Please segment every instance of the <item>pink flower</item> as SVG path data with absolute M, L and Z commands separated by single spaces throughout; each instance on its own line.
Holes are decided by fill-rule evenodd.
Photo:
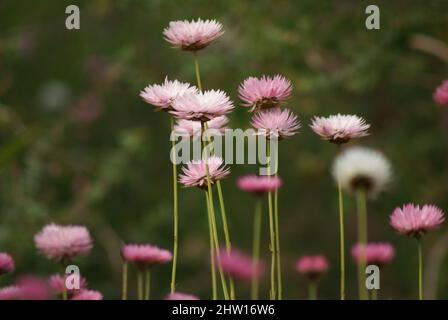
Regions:
M 276 176 L 263 176 L 251 175 L 247 175 L 238 178 L 237 183 L 238 188 L 246 192 L 252 193 L 258 196 L 261 196 L 271 191 L 275 191 L 282 185 L 282 181 L 280 177 Z
M 317 255 L 313 256 L 304 256 L 299 259 L 296 264 L 296 271 L 308 277 L 310 280 L 315 281 L 319 279 L 324 273 L 326 273 L 329 267 L 327 259 L 321 255 Z
M 296 134 L 301 126 L 296 115 L 295 115 L 287 109 L 283 110 L 279 108 L 274 108 L 263 111 L 257 113 L 252 117 L 251 124 L 257 131 L 257 135 L 265 136 L 268 139 L 274 139 L 272 138 L 282 139 L 290 137 Z
M 182 173 L 179 177 L 179 182 L 183 184 L 186 187 L 191 187 L 195 186 L 200 188 L 207 189 L 208 185 L 207 178 L 207 174 L 205 162 L 204 160 L 194 160 L 187 163 L 185 167 L 182 168 Z M 220 157 L 212 156 L 207 159 L 209 177 L 212 185 L 215 181 L 220 180 L 224 178 L 230 173 L 230 169 L 225 167 L 223 161 Z
M 387 243 L 368 243 L 366 247 L 362 244 L 357 244 L 352 247 L 351 252 L 352 258 L 359 264 L 364 258 L 367 265 L 372 265 L 383 266 L 389 263 L 394 259 L 395 255 L 395 249 L 391 244 Z
M 188 51 L 196 51 L 205 48 L 213 41 L 223 34 L 222 25 L 218 22 L 214 20 L 205 20 L 198 19 L 197 21 L 191 20 L 193 21 L 171 21 L 168 27 L 164 29 L 163 33 L 166 41 L 170 43 L 175 47 Z
M 166 300 L 199 300 L 199 298 L 193 295 L 181 293 L 176 292 L 168 295 L 165 299 Z
M 159 110 L 168 111 L 172 110 L 171 104 L 175 99 L 184 94 L 188 93 L 192 94 L 197 92 L 197 88 L 193 86 L 188 83 L 183 83 L 177 80 L 171 81 L 166 77 L 164 83 L 151 85 L 148 86 L 140 92 L 140 95 L 146 103 L 150 104 L 154 106 Z
M 5 300 L 21 300 L 22 296 L 22 292 L 20 287 L 14 285 L 13 286 L 3 287 L 5 288 L 0 288 L 0 301 Z
M 434 101 L 441 106 L 448 106 L 448 80 L 445 80 L 436 90 L 433 95 Z
M 240 99 L 244 101 L 243 106 L 251 107 L 251 111 L 275 107 L 286 101 L 290 97 L 292 90 L 292 86 L 291 82 L 282 76 L 278 75 L 272 77 L 262 76 L 261 78 L 249 77 L 239 86 L 238 91 Z
M 216 256 L 217 263 L 221 263 L 220 264 L 224 273 L 238 280 L 245 281 L 251 281 L 254 277 L 259 278 L 263 275 L 263 266 L 260 264 L 256 265 L 252 259 L 241 252 L 237 250 L 233 249 L 228 255 L 225 249 L 221 249 L 219 259 Z
M 429 231 L 436 229 L 443 223 L 445 219 L 444 214 L 441 209 L 433 205 L 425 205 L 421 208 L 412 204 L 408 204 L 399 209 L 399 207 L 394 210 L 390 217 L 390 225 L 401 234 L 418 238 L 420 237 Z
M 129 244 L 123 246 L 121 250 L 121 254 L 124 261 L 132 262 L 135 263 L 138 268 L 142 269 L 146 269 L 158 264 L 163 264 L 168 262 L 172 260 L 172 256 L 171 252 L 167 250 L 161 249 L 155 246 L 147 244 Z
M 366 132 L 370 127 L 363 118 L 353 115 L 344 115 L 339 114 L 335 115 L 332 115 L 326 118 L 324 117 L 314 117 L 312 121 L 311 127 L 313 131 L 324 139 L 336 144 L 343 144 L 354 138 L 358 138 L 366 136 L 370 133 Z
M 60 294 L 64 292 L 64 287 L 66 287 L 66 279 L 59 274 L 55 274 L 51 276 L 50 276 L 48 280 L 48 283 L 51 289 L 56 293 Z M 79 289 L 71 289 L 67 288 L 68 293 L 71 294 L 75 294 L 81 290 L 86 288 L 87 286 L 87 280 L 83 277 L 82 276 L 79 280 Z
M 86 290 L 81 290 L 79 293 L 74 295 L 70 300 L 103 300 L 103 295 L 99 291 L 89 290 L 88 290 L 84 289 Z
M 208 121 L 212 119 L 229 113 L 234 107 L 226 93 L 220 90 L 208 90 L 208 91 L 193 93 L 188 93 L 180 96 L 172 102 L 173 111 L 169 111 L 176 117 L 182 119 L 200 121 Z
M 54 224 L 51 224 L 44 227 L 39 233 L 35 235 L 34 240 L 36 246 L 39 251 L 47 257 L 58 262 L 80 256 L 87 255 L 90 251 L 92 247 L 92 240 L 88 230 L 82 226 L 76 226 L 70 225 L 66 226 L 62 226 Z
M 179 119 L 174 127 L 174 131 L 176 135 L 185 137 L 194 138 L 199 138 L 200 140 L 201 134 L 201 122 L 197 121 L 189 120 Z M 208 130 L 209 134 L 216 135 L 220 135 L 224 134 L 225 127 L 230 120 L 225 116 L 220 116 L 206 122 L 206 126 Z
M 17 281 L 16 285 L 20 288 L 20 300 L 50 300 L 50 291 L 46 281 L 40 277 L 32 276 L 23 276 Z
M 13 259 L 9 254 L 0 252 L 0 275 L 13 272 L 15 268 L 15 264 Z

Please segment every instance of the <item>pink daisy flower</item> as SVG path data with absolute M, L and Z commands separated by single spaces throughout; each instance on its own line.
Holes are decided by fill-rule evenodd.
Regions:
M 87 228 L 80 226 L 75 226 L 71 225 L 65 226 L 51 224 L 44 227 L 40 232 L 35 235 L 34 240 L 37 249 L 48 258 L 59 262 L 71 259 L 77 256 L 83 256 L 88 254 L 92 247 L 92 239 Z
M 172 102 L 173 111 L 170 111 L 173 115 L 179 119 L 192 120 L 205 122 L 217 117 L 222 116 L 230 112 L 234 108 L 233 104 L 225 92 L 218 90 L 209 90 L 207 91 L 194 93 L 190 93 L 180 96 Z
M 65 286 L 66 288 L 66 279 L 59 274 L 54 274 L 49 277 L 48 282 L 48 283 L 50 287 L 54 292 L 58 294 L 62 294 L 64 291 Z M 79 280 L 79 285 L 80 285 L 79 289 L 69 289 L 67 288 L 68 293 L 73 295 L 74 294 L 87 287 L 87 280 L 83 277 L 82 276 Z
M 221 263 L 220 264 L 224 273 L 235 279 L 243 281 L 250 281 L 254 278 L 260 278 L 263 273 L 263 267 L 261 264 L 255 265 L 254 261 L 249 257 L 239 251 L 234 249 L 233 248 L 228 255 L 225 249 L 221 249 L 219 259 L 216 256 L 217 263 Z
M 16 284 L 20 289 L 20 300 L 50 300 L 50 291 L 46 281 L 42 278 L 30 275 L 31 276 L 23 276 L 18 280 Z
M 163 33 L 165 40 L 172 44 L 174 47 L 189 51 L 197 51 L 206 47 L 212 42 L 223 34 L 222 25 L 215 20 L 205 20 L 198 19 L 197 21 L 191 20 L 193 21 L 171 21 L 168 27 L 164 29 Z
M 0 288 L 0 301 L 5 300 L 21 300 L 22 296 L 22 290 L 18 286 L 12 285 L 14 286 L 3 287 L 5 288 Z
M 335 115 L 332 115 L 326 118 L 324 117 L 314 117 L 310 126 L 314 132 L 324 139 L 336 144 L 343 144 L 354 138 L 360 138 L 368 135 L 369 124 L 367 124 L 363 118 L 353 115 L 344 115 L 339 114 Z
M 188 163 L 183 167 L 182 172 L 179 177 L 179 182 L 183 184 L 186 187 L 191 187 L 195 186 L 200 188 L 207 189 L 207 176 L 206 165 L 204 160 L 194 160 Z M 230 173 L 230 169 L 225 167 L 224 163 L 222 158 L 216 156 L 212 156 L 207 159 L 209 177 L 212 185 L 215 181 L 220 180 L 224 178 Z
M 9 254 L 0 252 L 0 275 L 13 272 L 15 268 L 15 264 L 13 259 Z
M 257 131 L 257 135 L 265 136 L 268 139 L 282 139 L 290 137 L 296 134 L 301 126 L 296 115 L 295 115 L 287 109 L 283 110 L 279 108 L 274 108 L 263 111 L 257 113 L 252 117 L 251 124 Z
M 135 263 L 136 266 L 141 269 L 145 269 L 153 267 L 154 265 L 167 263 L 172 260 L 172 256 L 171 252 L 167 250 L 161 249 L 155 246 L 147 244 L 129 244 L 123 246 L 121 250 L 121 254 L 124 261 L 131 262 Z
M 93 290 L 88 290 L 84 289 L 86 290 L 81 290 L 79 293 L 74 295 L 70 300 L 103 300 L 103 296 L 101 292 Z
M 276 190 L 281 187 L 282 181 L 280 177 L 276 176 L 263 176 L 251 175 L 247 175 L 238 178 L 237 183 L 238 188 L 245 192 L 252 193 L 258 196 L 262 196 L 267 193 Z
M 304 275 L 310 279 L 310 280 L 315 281 L 319 279 L 324 273 L 326 273 L 329 267 L 327 259 L 322 255 L 316 255 L 314 256 L 304 256 L 299 259 L 296 264 L 296 271 Z
M 438 228 L 443 223 L 445 219 L 443 211 L 434 205 L 425 205 L 421 208 L 412 204 L 408 204 L 399 209 L 399 207 L 394 210 L 390 217 L 390 225 L 401 234 L 418 238 L 430 231 Z
M 292 90 L 292 85 L 290 81 L 282 76 L 277 75 L 273 77 L 262 76 L 261 78 L 249 77 L 239 86 L 238 91 L 240 99 L 244 102 L 242 105 L 247 107 L 251 107 L 251 111 L 275 107 L 286 101 L 290 97 Z
M 434 100 L 438 105 L 443 106 L 448 106 L 448 80 L 445 80 L 435 91 L 433 95 Z
M 172 110 L 171 104 L 178 97 L 188 93 L 192 94 L 197 92 L 197 88 L 193 86 L 188 83 L 183 83 L 177 80 L 171 81 L 166 77 L 164 83 L 160 84 L 156 84 L 150 85 L 143 89 L 140 93 L 140 95 L 145 102 L 152 105 L 156 107 L 156 110 L 168 111 Z
M 197 121 L 190 120 L 178 119 L 174 128 L 175 134 L 179 136 L 200 139 L 201 135 L 201 122 Z M 228 124 L 229 120 L 226 116 L 220 116 L 206 122 L 207 129 L 208 129 L 210 134 L 215 135 L 220 135 L 224 134 L 225 130 L 225 126 Z
M 371 265 L 383 266 L 390 263 L 394 259 L 395 255 L 395 249 L 391 244 L 387 243 L 368 243 L 366 247 L 362 244 L 357 244 L 352 247 L 351 252 L 352 257 L 355 262 L 360 263 L 364 258 L 368 266 Z
M 199 300 L 199 298 L 195 296 L 190 294 L 187 294 L 176 292 L 168 295 L 165 299 L 166 300 Z

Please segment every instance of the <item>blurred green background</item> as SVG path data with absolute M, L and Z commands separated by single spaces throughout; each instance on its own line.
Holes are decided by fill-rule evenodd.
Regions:
M 280 217 L 285 299 L 302 299 L 306 297 L 306 281 L 294 272 L 294 262 L 303 254 L 323 253 L 330 259 L 331 270 L 321 283 L 320 298 L 338 298 L 338 220 L 336 191 L 329 172 L 335 149 L 315 136 L 308 127 L 311 116 L 338 113 L 352 113 L 365 117 L 372 126 L 371 135 L 358 143 L 382 150 L 393 163 L 394 181 L 389 190 L 368 204 L 371 241 L 391 241 L 397 248 L 397 259 L 382 272 L 380 297 L 394 299 L 417 298 L 416 242 L 397 235 L 388 224 L 388 217 L 394 207 L 407 202 L 434 203 L 448 211 L 448 111 L 435 107 L 431 93 L 448 75 L 448 1 L 441 0 L 354 1 L 350 0 L 324 1 L 308 0 L 206 1 L 142 0 L 49 1 L 1 0 L 0 8 L 0 251 L 9 251 L 16 260 L 17 272 L 1 279 L 1 287 L 11 283 L 21 274 L 50 275 L 58 268 L 35 251 L 32 236 L 44 225 L 51 222 L 87 225 L 94 237 L 95 246 L 90 256 L 76 260 L 91 288 L 102 291 L 109 300 L 119 298 L 121 263 L 119 249 L 122 242 L 148 242 L 172 249 L 171 169 L 169 159 L 169 118 L 141 101 L 138 92 L 148 84 L 162 82 L 165 76 L 189 82 L 195 82 L 192 55 L 173 49 L 162 38 L 162 31 L 172 19 L 215 18 L 224 25 L 225 35 L 199 55 L 205 87 L 226 90 L 238 106 L 237 87 L 248 76 L 282 74 L 294 82 L 293 97 L 288 105 L 302 120 L 301 134 L 281 143 L 280 172 L 285 184 L 280 193 Z M 210 298 L 207 220 L 201 191 L 192 189 L 180 189 L 180 238 L 178 290 Z M 239 175 L 256 172 L 256 166 L 232 165 L 232 175 L 223 183 L 234 245 L 250 253 L 253 199 L 235 188 L 235 180 Z M 425 238 L 425 271 L 426 293 L 429 298 L 448 298 L 448 230 L 446 226 Z M 163 298 L 169 291 L 170 265 L 153 271 L 154 298 Z M 72 32 L 65 28 L 65 6 L 76 3 L 81 8 L 81 30 Z M 376 3 L 381 9 L 381 30 L 369 31 L 364 27 L 366 5 Z M 355 202 L 347 195 L 347 248 L 356 241 Z M 244 108 L 237 107 L 231 115 L 231 127 L 248 128 L 250 116 Z M 356 298 L 356 268 L 349 257 L 348 297 Z M 237 296 L 248 297 L 248 286 L 238 285 Z M 266 237 L 264 242 L 265 261 L 269 262 Z M 262 292 L 267 297 L 266 276 Z

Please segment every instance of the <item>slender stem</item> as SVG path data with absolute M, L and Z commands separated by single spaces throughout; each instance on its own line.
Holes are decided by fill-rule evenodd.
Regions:
M 143 271 L 139 270 L 138 269 L 137 276 L 137 292 L 138 300 L 143 300 Z
M 145 272 L 145 300 L 149 300 L 150 298 L 150 293 L 151 277 L 151 273 L 150 269 L 147 269 Z
M 68 293 L 66 281 L 66 265 L 65 261 L 62 261 L 61 264 L 62 273 L 63 283 L 62 300 L 68 300 Z
M 127 261 L 123 261 L 122 272 L 122 300 L 127 300 L 128 281 L 128 265 Z
M 177 172 L 177 165 L 173 160 L 172 167 L 173 189 L 173 222 L 174 226 L 173 245 L 173 256 L 172 267 L 171 284 L 170 289 L 171 287 L 171 293 L 175 293 L 176 281 L 176 275 L 178 252 L 178 230 L 179 224 L 178 209 L 178 195 Z M 175 148 L 175 141 L 172 141 L 173 158 L 174 161 L 176 155 Z M 175 129 L 174 128 L 174 121 L 171 116 L 171 130 Z
M 340 235 L 340 298 L 341 300 L 345 300 L 345 251 L 344 228 L 344 220 L 343 199 L 340 180 L 339 182 L 338 180 L 338 190 L 339 212 Z
M 371 300 L 378 300 L 378 290 L 374 289 L 372 289 L 371 294 Z
M 419 237 L 418 240 L 418 261 L 419 269 L 418 274 L 419 294 L 419 300 L 423 300 L 423 262 L 422 245 L 422 241 Z
M 317 300 L 317 282 L 313 281 L 312 280 L 309 284 L 308 292 L 309 294 L 309 300 Z
M 275 272 L 276 256 L 275 227 L 273 210 L 272 201 L 272 193 L 271 190 L 268 194 L 268 205 L 269 219 L 270 241 L 271 263 L 271 277 L 270 300 L 276 300 L 276 295 Z M 270 167 L 271 163 L 270 154 L 270 146 L 268 141 L 267 148 L 267 155 L 268 159 L 267 174 L 270 175 Z
M 213 300 L 217 300 L 218 296 L 217 292 L 216 271 L 215 262 L 214 245 L 214 241 L 212 229 L 212 226 L 209 212 L 208 197 L 207 193 L 206 192 L 204 193 L 205 197 L 207 206 L 208 219 L 209 229 L 210 249 L 210 263 L 211 267 L 212 287 L 212 294 Z
M 199 66 L 198 57 L 196 52 L 194 52 L 194 56 L 195 70 L 197 84 L 199 91 L 202 91 L 202 86 L 200 72 Z
M 281 271 L 280 246 L 279 225 L 278 204 L 278 189 L 276 189 L 274 193 L 274 215 L 275 219 L 274 221 L 275 225 L 276 247 L 277 278 L 278 294 L 278 299 L 282 301 L 282 278 Z M 277 176 L 277 173 L 274 175 Z
M 358 262 L 358 288 L 359 300 L 368 300 L 368 293 L 367 289 L 365 285 L 365 273 L 367 262 L 366 252 L 367 240 L 367 216 L 366 195 L 365 190 L 359 189 L 356 193 L 357 204 L 358 224 L 358 242 L 362 247 L 360 259 Z
M 258 277 L 255 271 L 258 267 L 260 258 L 260 246 L 262 215 L 262 204 L 261 199 L 257 199 L 255 205 L 254 219 L 253 226 L 253 242 L 252 246 L 253 266 L 254 270 L 253 272 L 253 276 L 251 284 L 251 300 L 258 300 L 259 296 L 259 288 Z

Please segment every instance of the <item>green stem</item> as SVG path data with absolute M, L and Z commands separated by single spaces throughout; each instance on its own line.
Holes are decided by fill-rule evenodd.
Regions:
M 271 278 L 270 299 L 275 301 L 276 297 L 275 273 L 276 255 L 275 227 L 272 201 L 272 194 L 271 190 L 268 194 L 268 205 L 269 219 L 270 241 L 271 263 Z M 268 162 L 267 171 L 268 177 L 270 174 L 270 167 L 271 163 L 270 154 L 270 146 L 268 141 L 267 148 L 267 152 Z
M 145 272 L 145 300 L 149 300 L 150 298 L 150 293 L 151 277 L 151 273 L 150 269 L 147 269 Z
M 274 221 L 275 225 L 276 247 L 277 278 L 278 294 L 278 299 L 282 301 L 282 278 L 281 271 L 280 246 L 279 225 L 278 204 L 278 189 L 276 189 L 274 193 L 274 215 L 275 219 Z M 277 173 L 275 175 L 277 178 Z
M 201 81 L 199 65 L 197 53 L 195 52 L 194 51 L 194 55 L 195 71 L 197 84 L 199 91 L 202 91 L 202 85 Z
M 367 242 L 367 232 L 368 234 L 367 225 L 367 216 L 366 195 L 365 190 L 359 189 L 356 193 L 357 204 L 358 222 L 358 243 L 364 248 L 361 252 L 360 260 L 358 262 L 358 288 L 359 300 L 368 300 L 368 292 L 365 285 L 365 273 L 367 262 L 366 252 Z
M 143 300 L 143 271 L 139 270 L 138 269 L 137 276 L 137 292 L 138 300 Z
M 371 300 L 378 300 L 378 291 L 376 289 L 372 289 L 371 294 Z
M 171 288 L 171 293 L 175 293 L 176 279 L 177 260 L 178 254 L 178 230 L 179 226 L 178 209 L 178 196 L 177 173 L 177 166 L 175 162 L 175 158 L 176 154 L 175 149 L 175 141 L 172 141 L 173 159 L 172 167 L 173 189 L 173 222 L 174 226 L 173 245 L 173 259 L 172 263 Z M 174 130 L 174 121 L 171 116 L 171 130 Z
M 123 261 L 122 274 L 122 300 L 127 300 L 127 296 L 128 278 L 128 263 L 125 261 Z
M 317 283 L 315 281 L 311 281 L 309 285 L 308 291 L 309 295 L 309 300 L 317 300 Z
M 423 300 L 423 261 L 422 246 L 422 242 L 420 238 L 418 238 L 418 263 L 419 267 L 418 274 L 419 294 L 419 300 Z
M 217 292 L 216 271 L 215 262 L 214 243 L 211 220 L 210 218 L 208 200 L 208 196 L 206 192 L 204 194 L 205 196 L 207 207 L 209 231 L 210 247 L 210 263 L 211 267 L 212 287 L 212 294 L 213 300 L 217 300 L 218 296 Z
M 253 242 L 252 246 L 253 266 L 254 270 L 258 268 L 260 257 L 260 246 L 262 215 L 262 204 L 261 199 L 257 199 L 255 205 L 254 219 L 253 226 Z M 259 296 L 259 288 L 258 277 L 255 271 L 252 279 L 251 286 L 251 300 L 258 300 Z
M 68 300 L 68 293 L 66 281 L 66 264 L 63 260 L 61 263 L 62 273 L 63 283 L 62 300 Z
M 340 236 L 340 298 L 341 300 L 345 300 L 345 251 L 344 228 L 344 218 L 343 201 L 341 185 L 340 181 L 338 181 L 338 191 L 339 213 Z

